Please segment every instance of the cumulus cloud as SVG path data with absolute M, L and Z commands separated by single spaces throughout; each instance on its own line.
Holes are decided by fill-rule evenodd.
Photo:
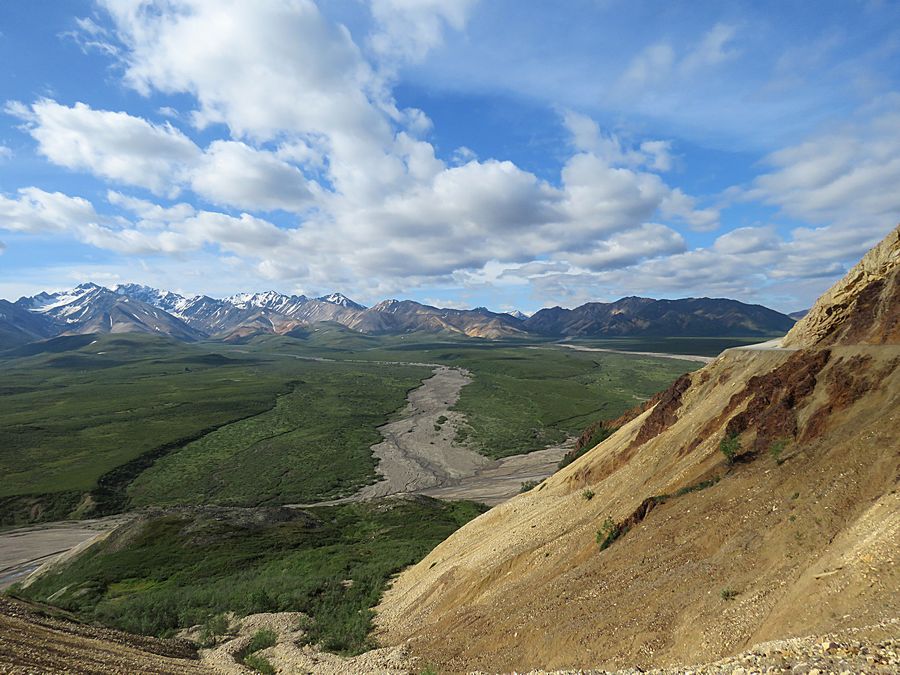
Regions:
M 890 222 L 900 217 L 900 192 L 895 188 L 900 182 L 900 113 L 887 112 L 865 121 L 814 138 L 771 154 L 764 161 L 772 170 L 759 176 L 746 196 L 750 199 L 759 199 L 777 206 L 790 216 L 812 223 L 838 223 L 853 226 Z
M 671 255 L 685 251 L 686 247 L 683 237 L 677 232 L 663 225 L 652 223 L 646 223 L 637 228 L 620 233 L 598 243 L 591 249 L 582 253 L 573 253 L 568 256 L 568 260 L 576 265 L 595 271 L 625 267 L 633 265 L 640 261 L 665 255 Z
M 769 155 L 764 162 L 772 169 L 758 176 L 741 196 L 745 200 L 758 200 L 776 206 L 784 215 L 817 226 L 795 228 L 782 248 L 784 256 L 772 273 L 773 278 L 805 278 L 837 275 L 885 235 L 900 219 L 900 192 L 895 188 L 900 182 L 900 114 L 878 110 L 871 116 L 839 129 L 820 134 L 796 145 L 785 148 Z M 889 97 L 888 104 L 898 101 L 895 97 Z
M 200 150 L 189 138 L 169 124 L 156 125 L 123 112 L 96 110 L 81 102 L 69 107 L 47 99 L 42 99 L 27 107 L 19 103 L 7 104 L 7 111 L 23 120 L 29 132 L 37 142 L 39 152 L 56 164 L 72 169 L 88 170 L 96 175 L 118 182 L 147 188 L 157 194 L 171 193 L 181 180 L 185 166 L 193 164 L 199 158 Z
M 50 193 L 35 187 L 20 188 L 16 197 L 10 197 L 0 194 L 0 228 L 11 231 L 41 234 L 63 231 L 74 226 L 81 226 L 96 221 L 98 217 L 91 202 L 79 197 L 71 197 L 59 192 Z
M 159 126 L 123 112 L 96 110 L 81 102 L 69 107 L 50 100 L 40 100 L 28 108 L 18 103 L 7 106 L 14 115 L 26 121 L 29 133 L 37 140 L 39 151 L 54 163 L 68 168 L 88 170 L 95 175 L 123 184 L 147 188 L 159 195 L 176 196 L 184 186 L 190 186 L 194 192 L 212 203 L 246 209 L 267 211 L 279 209 L 300 212 L 308 208 L 314 197 L 310 185 L 302 172 L 273 152 L 256 149 L 238 141 L 213 141 L 204 151 L 184 134 L 169 124 Z
M 570 133 L 573 146 L 579 151 L 591 153 L 611 164 L 633 167 L 647 167 L 654 170 L 664 172 L 672 169 L 671 145 L 670 141 L 654 140 L 643 141 L 638 147 L 629 147 L 615 134 L 603 132 L 595 121 L 586 115 L 569 110 L 563 113 L 563 122 Z
M 254 149 L 241 142 L 219 140 L 212 143 L 191 175 L 191 186 L 196 193 L 215 204 L 231 205 L 250 210 L 281 210 L 299 212 L 309 207 L 314 200 L 314 196 L 303 173 L 297 168 L 280 159 L 273 153 Z
M 345 29 L 326 20 L 313 2 L 267 3 L 257 7 L 206 0 L 173 0 L 147 4 L 107 3 L 127 83 L 141 93 L 189 94 L 195 98 L 194 124 L 224 123 L 232 135 L 201 148 L 171 123 L 156 124 L 132 115 L 46 101 L 9 107 L 25 121 L 41 152 L 55 163 L 172 197 L 188 189 L 212 204 L 254 212 L 286 210 L 304 218 L 291 227 L 268 229 L 242 216 L 221 230 L 222 242 L 214 241 L 210 212 L 186 213 L 187 205 L 162 206 L 110 191 L 109 204 L 129 213 L 129 224 L 99 224 L 83 231 L 92 244 L 124 252 L 182 253 L 213 242 L 258 260 L 261 275 L 295 277 L 302 268 L 315 281 L 325 281 L 339 270 L 349 278 L 434 279 L 465 269 L 476 270 L 492 260 L 521 264 L 540 256 L 561 260 L 573 253 L 589 251 L 610 261 L 672 248 L 672 229 L 654 230 L 644 226 L 665 209 L 673 219 L 690 224 L 707 217 L 688 196 L 670 188 L 657 173 L 671 168 L 670 144 L 652 139 L 632 146 L 573 113 L 567 117 L 578 152 L 566 162 L 556 186 L 507 161 L 481 160 L 462 148 L 448 163 L 436 157 L 434 146 L 421 138 L 431 123 L 421 111 L 398 109 L 382 73 L 371 66 Z M 383 59 L 414 59 L 439 43 L 442 30 L 462 28 L 473 3 L 387 0 L 372 5 L 376 26 L 370 46 Z M 624 232 L 637 230 L 626 245 L 636 251 L 638 238 L 649 238 L 639 254 L 625 252 Z M 234 234 L 243 228 L 248 235 L 237 250 Z M 407 34 L 407 22 L 416 21 L 417 33 Z
M 777 250 L 783 242 L 772 225 L 764 227 L 749 227 L 737 228 L 717 238 L 714 244 L 714 249 L 725 254 L 743 254 L 764 251 Z

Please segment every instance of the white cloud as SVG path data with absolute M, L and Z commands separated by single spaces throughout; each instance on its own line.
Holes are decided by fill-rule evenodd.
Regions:
M 619 83 L 626 88 L 639 88 L 661 80 L 668 76 L 673 70 L 676 58 L 675 52 L 671 45 L 663 42 L 649 45 L 635 57 L 624 72 Z
M 834 276 L 860 257 L 900 220 L 900 114 L 876 111 L 873 116 L 842 128 L 815 136 L 806 141 L 771 154 L 765 162 L 774 169 L 759 176 L 742 196 L 743 200 L 758 200 L 778 207 L 785 216 L 819 226 L 794 228 L 791 240 L 783 246 L 784 258 L 772 274 L 776 278 Z M 890 96 L 887 103 L 898 99 Z
M 594 155 L 610 164 L 635 168 L 642 167 L 657 172 L 666 172 L 672 169 L 674 161 L 671 151 L 671 142 L 662 140 L 645 140 L 635 147 L 629 147 L 620 137 L 613 133 L 604 133 L 593 119 L 586 115 L 569 110 L 563 113 L 563 123 L 571 135 L 572 144 L 576 150 Z
M 215 204 L 233 205 L 244 209 L 269 211 L 280 209 L 296 212 L 302 212 L 311 205 L 315 198 L 305 177 L 299 169 L 281 160 L 273 153 L 254 149 L 241 142 L 219 140 L 212 143 L 191 175 L 191 186 L 196 193 Z
M 714 244 L 714 249 L 725 254 L 743 254 L 769 250 L 777 250 L 783 242 L 771 225 L 765 227 L 749 227 L 737 228 L 717 238 Z
M 633 58 L 619 79 L 619 89 L 626 91 L 639 91 L 652 85 L 660 85 L 670 87 L 687 78 L 696 76 L 704 71 L 717 66 L 737 56 L 738 50 L 730 46 L 734 39 L 737 31 L 735 26 L 721 23 L 717 23 L 697 42 L 678 52 L 668 41 L 660 41 L 646 47 Z
M 3 160 L 12 158 L 14 153 L 13 153 L 12 149 L 0 143 L 0 160 Z
M 0 194 L 0 229 L 18 232 L 25 232 L 39 234 L 63 231 L 74 226 L 86 225 L 97 220 L 97 215 L 92 205 L 83 198 L 73 197 L 57 192 L 50 193 L 35 187 L 19 188 L 17 198 L 10 198 Z
M 419 61 L 430 51 L 442 43 L 445 27 L 460 30 L 464 27 L 469 13 L 478 0 L 371 0 L 371 11 L 376 23 L 376 30 L 370 37 L 371 47 L 380 59 L 391 61 Z
M 164 226 L 168 223 L 175 221 L 184 220 L 194 215 L 196 211 L 194 207 L 186 203 L 180 203 L 168 208 L 156 204 L 147 200 L 140 199 L 110 190 L 106 195 L 107 202 L 134 214 L 139 219 L 138 226 L 144 228 L 156 228 Z
M 736 34 L 736 26 L 720 23 L 711 28 L 694 48 L 686 54 L 680 65 L 681 69 L 687 73 L 698 69 L 716 66 L 737 56 L 738 52 L 736 48 L 729 48 Z
M 185 165 L 190 165 L 198 159 L 201 151 L 189 138 L 169 124 L 156 125 L 123 112 L 96 110 L 83 103 L 68 107 L 51 100 L 41 99 L 28 108 L 17 103 L 7 104 L 7 111 L 25 121 L 27 129 L 38 143 L 39 152 L 56 164 L 69 168 L 87 170 L 99 176 L 118 182 L 147 188 L 157 194 L 173 193 L 173 186 L 180 182 Z
M 900 113 L 887 112 L 845 128 L 822 134 L 800 144 L 783 149 L 768 156 L 766 163 L 774 169 L 759 176 L 746 196 L 750 199 L 759 199 L 777 206 L 790 216 L 812 223 L 838 223 L 853 227 L 894 223 L 900 216 L 900 124 Z
M 150 231 L 126 227 L 117 228 L 91 223 L 80 229 L 79 236 L 82 241 L 98 247 L 131 255 L 164 254 L 178 255 L 202 249 L 206 245 L 216 246 L 219 250 L 249 257 L 257 257 L 260 252 L 284 244 L 288 238 L 284 232 L 269 222 L 245 214 L 235 217 L 220 213 L 202 211 L 183 220 L 170 223 L 162 230 Z
M 108 31 L 89 17 L 75 18 L 76 29 L 61 33 L 60 37 L 73 40 L 84 53 L 97 52 L 110 56 L 118 55 L 118 50 L 115 45 L 110 42 Z
M 176 196 L 187 184 L 199 195 L 215 204 L 262 211 L 279 209 L 300 212 L 308 208 L 315 197 L 302 171 L 270 152 L 255 149 L 243 143 L 231 141 L 215 141 L 204 151 L 171 125 L 158 126 L 127 113 L 96 110 L 82 103 L 69 107 L 47 100 L 41 100 L 25 110 L 22 106 L 7 106 L 17 116 L 26 120 L 29 133 L 38 141 L 40 152 L 53 162 L 64 167 L 87 170 L 98 176 L 129 185 L 148 188 L 155 193 Z
M 568 261 L 581 267 L 596 271 L 626 267 L 646 259 L 684 252 L 686 247 L 683 237 L 672 229 L 660 224 L 646 223 L 637 228 L 617 234 L 597 243 L 593 248 L 582 253 L 568 254 Z

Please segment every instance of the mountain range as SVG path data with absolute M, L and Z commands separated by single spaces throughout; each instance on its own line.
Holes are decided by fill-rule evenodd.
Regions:
M 627 297 L 612 303 L 588 303 L 572 310 L 558 307 L 542 309 L 529 318 L 520 312 L 499 313 L 480 307 L 471 310 L 439 308 L 408 300 L 386 300 L 368 308 L 339 293 L 313 298 L 274 292 L 240 293 L 219 300 L 205 295 L 186 296 L 137 284 L 123 284 L 111 289 L 92 283 L 84 283 L 71 290 L 19 298 L 15 303 L 0 300 L 0 347 L 9 347 L 65 334 L 144 332 L 164 335 L 187 341 L 205 339 L 240 341 L 261 334 L 287 334 L 321 322 L 333 322 L 360 333 L 383 335 L 425 332 L 453 334 L 488 339 L 535 336 L 562 337 L 685 336 L 763 336 L 787 332 L 795 322 L 789 317 L 759 305 L 751 305 L 728 299 L 693 298 L 673 300 Z

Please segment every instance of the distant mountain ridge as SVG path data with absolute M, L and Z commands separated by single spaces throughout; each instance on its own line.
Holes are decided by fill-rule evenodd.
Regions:
M 588 303 L 572 310 L 556 307 L 541 310 L 529 317 L 519 312 L 499 313 L 480 307 L 473 309 L 438 308 L 410 300 L 387 299 L 369 308 L 338 292 L 314 298 L 303 295 L 286 295 L 273 291 L 237 294 L 221 299 L 202 295 L 188 296 L 137 284 L 121 284 L 112 289 L 86 282 L 71 290 L 20 298 L 15 304 L 0 300 L 0 349 L 63 334 L 142 332 L 167 335 L 180 340 L 218 339 L 227 341 L 248 339 L 258 334 L 286 334 L 300 328 L 330 321 L 360 333 L 383 335 L 423 332 L 444 333 L 491 339 L 537 335 L 551 337 L 693 336 L 761 336 L 787 332 L 794 324 L 791 318 L 767 308 L 726 299 L 693 298 L 674 300 L 627 297 L 612 303 Z
M 588 303 L 571 310 L 558 307 L 540 310 L 522 322 L 528 331 L 548 336 L 573 337 L 678 336 L 763 336 L 789 331 L 795 322 L 790 317 L 760 305 L 752 305 L 729 299 L 717 298 L 690 298 L 671 300 L 658 300 L 640 297 L 626 297 L 611 303 Z

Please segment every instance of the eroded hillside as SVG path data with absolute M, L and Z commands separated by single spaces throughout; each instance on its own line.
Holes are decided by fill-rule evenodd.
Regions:
M 873 625 L 900 615 L 900 581 L 895 567 L 900 551 L 900 347 L 897 334 L 900 231 L 895 230 L 817 304 L 784 341 L 789 348 L 731 349 L 710 365 L 683 378 L 601 444 L 532 491 L 495 508 L 465 526 L 398 579 L 381 604 L 379 621 L 383 641 L 396 644 L 411 638 L 413 652 L 452 671 L 668 665 L 713 660 L 767 640 Z

